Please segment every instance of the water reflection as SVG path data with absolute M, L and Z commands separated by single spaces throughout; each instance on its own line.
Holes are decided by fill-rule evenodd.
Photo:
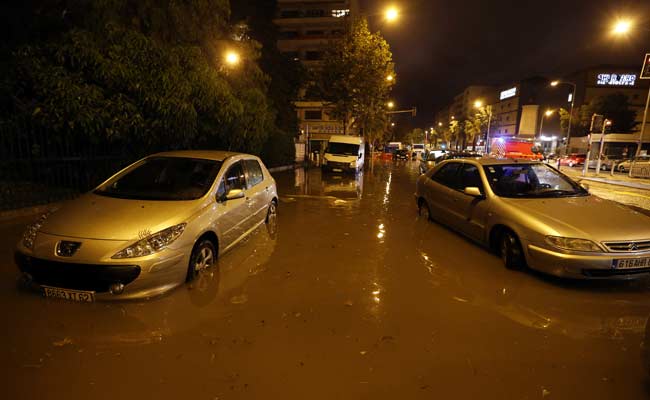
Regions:
M 638 335 L 644 331 L 647 317 L 650 313 L 650 304 L 647 300 L 648 281 L 622 282 L 569 281 L 552 278 L 532 271 L 515 272 L 504 269 L 498 258 L 485 250 L 463 241 L 460 247 L 469 246 L 462 257 L 463 248 L 436 253 L 427 252 L 427 248 L 436 248 L 431 244 L 437 240 L 430 236 L 421 242 L 420 261 L 430 278 L 431 285 L 446 294 L 450 299 L 497 313 L 520 325 L 539 330 L 544 330 L 574 338 L 597 337 L 613 339 L 621 339 L 627 335 Z M 435 226 L 444 241 L 446 236 L 455 234 Z
M 363 187 L 364 177 L 363 172 L 355 174 L 332 174 L 328 173 L 324 174 L 319 168 L 313 168 L 307 169 L 301 168 L 295 170 L 293 176 L 293 182 L 290 183 L 282 181 L 287 179 L 288 175 L 282 175 L 278 177 L 279 185 L 284 188 L 281 194 L 282 201 L 287 202 L 291 202 L 301 198 L 306 198 L 326 200 L 331 206 L 352 209 L 358 207 L 363 196 Z

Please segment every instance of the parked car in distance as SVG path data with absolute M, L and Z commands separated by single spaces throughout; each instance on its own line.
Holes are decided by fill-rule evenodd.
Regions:
M 483 156 L 476 153 L 466 152 L 462 152 L 448 151 L 436 156 L 436 152 L 430 152 L 427 157 L 427 158 L 420 161 L 420 173 L 423 174 L 431 168 L 441 162 L 449 159 L 472 158 L 480 158 Z
M 396 150 L 394 154 L 393 155 L 393 160 L 408 160 L 410 159 L 409 155 L 409 151 L 405 149 L 399 149 L 401 150 Z
M 16 261 L 29 287 L 42 290 L 45 296 L 90 302 L 96 299 L 123 299 L 146 298 L 162 294 L 192 279 L 201 272 L 214 266 L 218 257 L 233 247 L 262 224 L 275 222 L 278 199 L 275 181 L 259 158 L 252 155 L 218 151 L 176 151 L 155 154 L 140 160 L 120 171 L 89 193 L 63 204 L 58 210 L 42 216 L 28 227 L 17 246 Z
M 611 170 L 614 166 L 620 162 L 620 158 L 615 158 L 611 156 L 601 155 L 600 160 L 601 158 L 601 162 L 600 169 L 606 171 Z M 588 163 L 588 168 L 592 168 L 595 169 L 597 166 L 597 159 L 590 159 Z
M 621 204 L 590 195 L 583 187 L 547 164 L 541 162 L 483 158 L 477 159 L 449 160 L 441 163 L 419 177 L 416 184 L 415 199 L 420 215 L 427 220 L 432 218 L 492 249 L 501 256 L 505 267 L 513 269 L 528 267 L 556 276 L 580 279 L 630 279 L 650 272 L 650 217 L 635 211 Z
M 584 163 L 586 159 L 586 154 L 583 154 L 573 153 L 566 156 L 564 156 L 560 158 L 560 165 L 565 166 L 573 167 L 574 166 L 584 165 Z
M 616 169 L 620 172 L 628 172 L 630 169 L 633 162 L 638 163 L 650 163 L 650 155 L 644 155 L 642 156 L 635 157 L 632 159 L 622 160 L 616 167 Z

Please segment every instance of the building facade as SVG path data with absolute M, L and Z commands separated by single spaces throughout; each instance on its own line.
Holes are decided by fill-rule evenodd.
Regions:
M 317 72 L 322 65 L 326 47 L 333 41 L 341 39 L 345 33 L 351 19 L 358 15 L 359 9 L 357 0 L 278 0 L 276 16 L 274 22 L 279 30 L 279 39 L 276 45 L 280 51 L 297 62 L 301 62 L 309 72 Z M 332 118 L 329 113 L 330 109 L 325 102 L 318 99 L 302 98 L 294 103 L 299 123 L 300 135 L 298 139 L 297 158 L 304 156 L 305 152 L 319 151 L 332 134 L 344 134 L 344 128 L 343 123 Z
M 605 154 L 616 156 L 626 156 L 633 155 L 636 151 L 643 120 L 643 114 L 650 84 L 650 80 L 639 80 L 640 67 L 602 65 L 579 70 L 567 76 L 562 80 L 576 84 L 576 91 L 575 106 L 578 107 L 590 103 L 597 98 L 615 94 L 624 94 L 627 98 L 631 109 L 636 110 L 636 127 L 628 133 L 613 132 L 605 137 L 603 150 Z M 570 151 L 575 152 L 581 152 L 586 151 L 588 141 L 586 137 L 572 139 Z M 650 121 L 648 121 L 645 128 L 644 137 L 642 141 L 642 149 L 650 153 Z M 569 84 L 565 89 L 565 95 L 570 95 L 572 88 Z

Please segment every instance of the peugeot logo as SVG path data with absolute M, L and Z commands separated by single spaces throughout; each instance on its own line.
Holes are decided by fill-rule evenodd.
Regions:
M 76 251 L 80 248 L 82 242 L 62 241 L 57 244 L 56 249 L 56 255 L 63 257 L 70 257 L 74 255 Z
M 630 243 L 628 246 L 629 251 L 637 251 L 638 249 L 637 243 Z

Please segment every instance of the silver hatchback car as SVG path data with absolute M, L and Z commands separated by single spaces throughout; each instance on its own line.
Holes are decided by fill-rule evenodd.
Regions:
M 42 216 L 28 227 L 17 247 L 16 262 L 30 286 L 41 288 L 46 296 L 79 301 L 93 301 L 97 298 L 120 299 L 143 298 L 158 295 L 194 278 L 200 271 L 214 265 L 218 256 L 227 251 L 262 224 L 275 222 L 278 199 L 275 181 L 259 158 L 252 155 L 215 151 L 179 151 L 155 154 L 138 161 L 119 172 L 89 193 L 63 204 L 58 210 Z
M 628 279 L 650 272 L 650 218 L 623 205 L 591 195 L 577 183 L 548 165 L 538 162 L 492 159 L 447 160 L 417 179 L 415 198 L 420 214 L 428 219 L 433 218 L 476 241 L 493 249 L 501 256 L 506 267 L 515 269 L 527 266 L 559 277 Z

